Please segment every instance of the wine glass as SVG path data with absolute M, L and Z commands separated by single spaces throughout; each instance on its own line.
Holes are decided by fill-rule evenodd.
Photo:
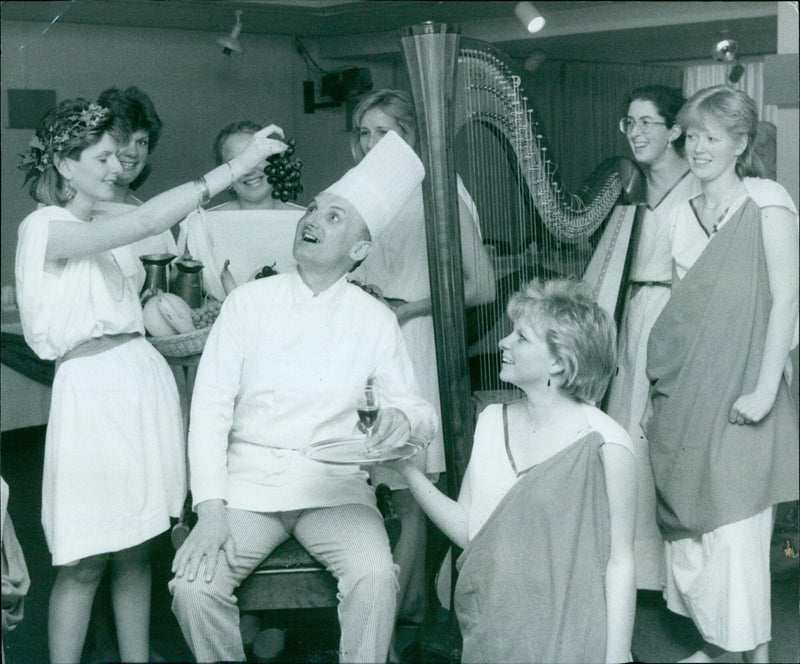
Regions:
M 367 441 L 372 436 L 379 412 L 380 408 L 380 397 L 378 388 L 374 385 L 368 383 L 359 394 L 356 408 L 362 430 L 366 433 Z M 370 455 L 376 453 L 367 445 L 367 451 Z

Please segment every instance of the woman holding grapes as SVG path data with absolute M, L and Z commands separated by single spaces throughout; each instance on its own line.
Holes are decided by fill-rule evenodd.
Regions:
M 254 136 L 246 152 L 190 183 L 173 188 L 123 214 L 96 218 L 93 211 L 98 201 L 112 201 L 121 166 L 117 150 L 130 139 L 130 129 L 108 109 L 83 99 L 65 100 L 44 116 L 22 162 L 31 195 L 41 206 L 20 223 L 15 268 L 20 315 L 26 341 L 40 358 L 56 361 L 43 470 L 42 523 L 57 574 L 50 598 L 48 636 L 52 662 L 77 662 L 80 658 L 96 588 L 107 564 L 112 568 L 112 593 L 121 661 L 149 661 L 150 560 L 147 543 L 169 527 L 169 516 L 178 516 L 185 492 L 184 445 L 177 390 L 166 362 L 143 337 L 144 328 L 139 295 L 145 273 L 129 244 L 164 232 L 206 198 L 210 198 L 271 154 L 286 149 L 285 143 L 268 137 L 276 128 L 270 127 Z
M 114 193 L 112 200 L 99 200 L 92 210 L 93 218 L 113 217 L 130 211 L 143 204 L 141 194 L 135 195 L 150 173 L 149 157 L 159 141 L 163 124 L 150 97 L 136 86 L 130 86 L 124 89 L 113 87 L 104 90 L 97 99 L 98 105 L 108 109 L 118 122 L 126 126 L 128 133 L 128 140 L 118 145 L 116 155 L 121 168 L 113 185 Z M 110 573 L 106 571 L 93 604 L 91 621 L 89 629 L 95 650 L 102 657 L 118 658 L 113 629 L 110 584 Z M 171 228 L 161 233 L 140 239 L 130 245 L 136 257 L 152 254 L 176 254 L 176 243 Z M 181 370 L 174 370 L 176 381 L 180 385 L 185 379 Z
M 294 150 L 294 141 L 288 141 L 289 146 L 284 155 L 275 155 L 233 182 L 228 190 L 232 199 L 207 210 L 199 209 L 182 222 L 178 242 L 178 252 L 187 252 L 204 264 L 203 279 L 205 292 L 217 301 L 222 301 L 232 287 L 252 278 L 254 268 L 247 254 L 263 247 L 265 222 L 281 223 L 284 218 L 291 239 L 296 222 L 306 209 L 292 203 L 303 190 L 299 180 L 303 162 L 291 160 Z M 229 124 L 218 133 L 213 146 L 213 152 L 216 163 L 221 164 L 242 152 L 253 134 L 262 128 L 248 119 Z M 225 228 L 225 242 L 218 241 L 214 231 Z M 291 242 L 289 238 L 284 254 L 291 255 Z M 256 276 L 268 276 L 261 269 Z M 257 266 L 263 269 L 263 262 Z

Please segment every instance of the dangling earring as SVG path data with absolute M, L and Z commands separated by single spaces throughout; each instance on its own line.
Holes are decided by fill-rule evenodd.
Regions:
M 75 197 L 78 191 L 67 182 L 64 187 L 62 191 L 66 203 L 71 202 Z
M 547 387 L 550 387 L 551 385 L 551 380 L 549 377 L 547 380 Z

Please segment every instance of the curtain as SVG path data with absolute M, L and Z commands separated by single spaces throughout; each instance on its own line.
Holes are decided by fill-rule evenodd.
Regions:
M 737 83 L 730 83 L 728 77 L 732 65 L 725 63 L 701 64 L 684 67 L 683 88 L 684 94 L 687 98 L 703 88 L 720 85 L 727 85 L 745 92 L 755 101 L 759 114 L 760 120 L 775 124 L 777 116 L 777 106 L 763 104 L 763 62 L 744 62 L 740 63 L 744 68 L 744 74 Z
M 552 151 L 552 159 L 569 191 L 576 191 L 587 177 L 604 159 L 614 156 L 631 156 L 627 141 L 618 128 L 618 122 L 624 111 L 622 107 L 626 94 L 635 88 L 651 84 L 680 88 L 684 72 L 678 67 L 602 63 L 545 61 L 534 74 L 523 75 L 523 86 L 542 120 L 540 131 L 547 139 Z
M 625 137 L 618 131 L 618 122 L 623 113 L 622 105 L 626 94 L 634 88 L 650 84 L 657 84 L 681 88 L 684 71 L 679 67 L 559 61 L 545 61 L 533 74 L 526 72 L 520 62 L 516 68 L 529 101 L 539 114 L 542 121 L 540 131 L 546 138 L 551 150 L 552 160 L 569 191 L 576 191 L 587 177 L 604 159 L 614 156 L 630 156 L 630 150 Z M 402 58 L 398 56 L 394 63 L 392 79 L 394 86 L 409 90 L 408 76 Z

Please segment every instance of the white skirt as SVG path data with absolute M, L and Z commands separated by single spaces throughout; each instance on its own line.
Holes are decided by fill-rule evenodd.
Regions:
M 754 516 L 719 528 L 698 538 L 688 538 L 666 543 L 667 580 L 664 596 L 671 611 L 691 618 L 706 642 L 732 652 L 749 651 L 771 639 L 771 603 L 770 552 L 774 508 L 770 507 Z
M 659 590 L 664 589 L 664 543 L 656 522 L 656 493 L 647 440 L 640 424 L 649 398 L 649 382 L 646 375 L 647 343 L 651 329 L 670 296 L 670 289 L 664 287 L 642 286 L 629 301 L 621 328 L 618 373 L 611 384 L 607 413 L 629 432 L 634 445 L 638 489 L 636 530 L 634 546 L 636 573 L 636 587 L 640 589 Z
M 62 364 L 56 373 L 46 439 L 43 481 L 42 522 L 54 565 L 73 564 L 88 556 L 117 551 L 142 543 L 169 528 L 169 517 L 179 515 L 186 493 L 186 467 L 185 438 L 178 394 L 173 375 L 165 360 L 143 337 L 96 355 L 68 360 Z

